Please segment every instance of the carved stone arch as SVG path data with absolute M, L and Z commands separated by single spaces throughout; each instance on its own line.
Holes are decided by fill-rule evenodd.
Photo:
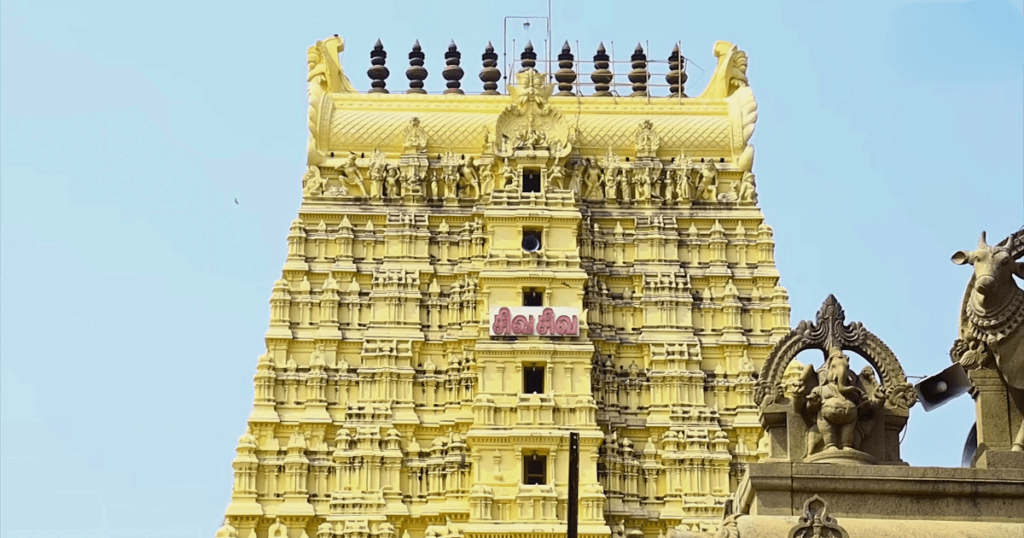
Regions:
M 888 404 L 906 410 L 916 402 L 916 395 L 895 355 L 880 339 L 857 322 L 846 324 L 844 311 L 834 295 L 829 295 L 818 312 L 813 323 L 805 320 L 778 342 L 764 364 L 755 387 L 755 403 L 761 406 L 776 403 L 780 396 L 783 375 L 787 366 L 800 352 L 810 349 L 817 349 L 827 355 L 831 350 L 836 349 L 854 352 L 864 357 L 881 377 L 881 382 Z

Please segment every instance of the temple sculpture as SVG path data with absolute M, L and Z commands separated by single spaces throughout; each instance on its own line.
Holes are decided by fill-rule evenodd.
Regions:
M 1024 228 L 995 245 L 988 245 L 983 231 L 975 250 L 957 251 L 952 257 L 953 264 L 973 266 L 973 273 L 968 283 L 960 309 L 959 335 L 950 352 L 951 359 L 967 371 L 977 408 L 976 445 L 971 464 L 981 467 L 1024 469 L 1024 327 L 1024 293 L 1013 277 L 1024 279 L 1024 262 L 1019 261 L 1024 255 Z
M 699 97 L 685 95 L 686 61 L 677 47 L 660 65 L 638 46 L 630 58 L 629 89 L 617 85 L 605 46 L 598 47 L 589 82 L 572 70 L 582 62 L 565 44 L 552 85 L 528 43 L 502 94 L 494 46 L 483 47 L 480 94 L 462 80 L 469 67 L 455 42 L 436 54 L 414 43 L 402 77 L 379 40 L 369 53 L 369 93 L 358 93 L 336 60 L 346 44 L 335 35 L 308 49 L 308 157 L 301 184 L 303 202 L 287 233 L 287 254 L 281 276 L 272 286 L 266 348 L 256 361 L 254 407 L 238 443 L 231 500 L 217 537 L 232 538 L 508 538 L 566 533 L 569 432 L 580 434 L 579 535 L 584 537 L 659 538 L 671 532 L 716 530 L 746 467 L 771 455 L 758 414 L 755 380 L 776 344 L 790 332 L 788 296 L 775 269 L 773 232 L 756 203 L 752 138 L 758 110 L 746 77 L 747 55 L 728 42 L 712 47 L 718 64 Z M 818 431 L 812 454 L 857 451 L 875 459 L 892 459 L 856 432 L 874 425 L 887 436 L 899 430 L 877 418 L 901 416 L 895 377 L 877 382 L 848 373 L 838 354 L 824 375 L 790 374 L 810 388 L 796 414 Z M 653 67 L 667 66 L 668 95 L 656 95 Z M 423 81 L 441 75 L 445 93 L 427 94 Z

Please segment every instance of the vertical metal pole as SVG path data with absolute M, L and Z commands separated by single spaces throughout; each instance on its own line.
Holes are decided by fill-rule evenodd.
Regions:
M 570 432 L 569 437 L 569 461 L 567 513 L 567 538 L 577 538 L 578 534 L 578 503 L 579 463 L 579 433 L 575 432 Z

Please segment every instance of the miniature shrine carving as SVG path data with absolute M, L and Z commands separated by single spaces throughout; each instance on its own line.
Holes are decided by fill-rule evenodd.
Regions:
M 829 295 L 819 311 L 814 323 L 803 321 L 777 344 L 766 361 L 755 387 L 754 399 L 761 409 L 761 422 L 773 440 L 770 458 L 794 461 L 869 464 L 879 463 L 900 464 L 898 436 L 917 397 L 896 358 L 886 345 L 859 323 L 845 324 L 845 314 L 835 297 Z M 795 389 L 788 395 L 785 391 L 787 369 L 798 353 L 806 349 L 818 349 L 826 355 L 824 367 L 803 366 Z M 850 368 L 849 357 L 842 350 L 851 350 L 866 359 L 869 364 L 857 376 Z M 801 421 L 786 420 L 787 415 L 798 415 Z M 876 371 L 881 377 L 881 384 L 876 380 Z

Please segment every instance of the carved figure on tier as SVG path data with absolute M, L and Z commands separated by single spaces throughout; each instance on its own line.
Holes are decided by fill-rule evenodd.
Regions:
M 655 157 L 660 144 L 660 138 L 653 128 L 653 123 L 649 120 L 645 120 L 640 123 L 635 136 L 635 143 L 636 153 L 638 158 L 647 157 Z
M 996 400 L 992 413 L 1005 413 L 1006 399 L 1016 406 L 1020 414 L 1024 414 L 1024 325 L 1024 293 L 1013 277 L 1024 279 L 1024 262 L 1019 261 L 1024 255 L 1024 226 L 1018 231 L 994 246 L 987 245 L 985 232 L 981 234 L 976 250 L 970 251 L 958 251 L 951 257 L 954 264 L 961 265 L 972 264 L 974 271 L 962 301 L 958 337 L 950 352 L 951 359 L 967 370 L 995 369 L 1007 389 L 1007 396 Z M 1013 452 L 1024 451 L 1024 420 L 1019 425 L 1009 424 L 1011 431 L 1006 433 L 1014 436 L 1010 448 Z M 980 435 L 983 428 L 992 428 L 991 424 L 984 422 L 980 413 L 977 426 Z M 979 410 L 987 406 L 985 401 L 979 401 Z M 987 394 L 981 393 L 978 397 L 985 398 Z M 1011 428 L 1016 428 L 1015 436 Z
M 391 198 L 396 198 L 401 196 L 399 185 L 400 184 L 399 167 L 392 165 L 387 165 L 385 175 L 385 196 Z
M 427 145 L 427 136 L 425 131 L 421 125 L 418 117 L 412 117 L 404 132 L 403 150 L 405 154 L 416 154 L 425 152 Z
M 582 193 L 582 187 L 584 170 L 584 166 L 582 162 L 578 160 L 574 160 L 571 165 L 571 169 L 568 181 L 568 189 L 579 195 Z
M 611 166 L 606 166 L 604 169 L 604 175 L 602 181 L 605 191 L 605 198 L 608 200 L 617 200 L 616 190 L 618 185 L 615 168 Z
M 518 188 L 517 174 L 512 168 L 507 158 L 503 160 L 501 172 L 503 181 L 502 186 L 503 189 L 514 188 Z
M 435 193 L 435 197 L 455 197 L 457 193 L 456 190 L 460 175 L 459 170 L 459 162 L 456 157 L 452 152 L 448 152 L 442 159 L 442 191 L 439 193 Z
M 422 183 L 423 179 L 420 174 L 419 167 L 413 166 L 408 169 L 402 177 L 402 193 L 408 195 L 418 195 L 423 194 L 422 189 Z
M 583 184 L 584 185 L 582 198 L 590 200 L 598 200 L 602 198 L 601 183 L 602 185 L 602 170 L 595 158 L 591 157 L 586 162 Z
M 370 164 L 369 170 L 370 186 L 370 195 L 373 200 L 380 200 L 383 195 L 387 163 L 384 155 L 379 149 L 374 151 Z
M 495 180 L 492 166 L 488 165 L 483 167 L 480 171 L 480 186 L 481 196 L 490 194 L 494 189 L 494 180 Z
M 749 172 L 744 172 L 738 188 L 738 201 L 742 204 L 753 204 L 757 203 L 757 197 L 755 187 L 755 177 L 753 173 Z
M 442 196 L 440 189 L 443 184 L 438 176 L 439 174 L 437 170 L 433 169 L 429 169 L 427 172 L 426 183 L 428 188 L 427 189 L 426 196 L 432 198 L 438 198 Z
M 676 181 L 676 171 L 671 169 L 665 170 L 664 178 L 662 183 L 663 187 L 663 200 L 667 203 L 676 201 L 677 192 Z
M 477 172 L 477 168 L 471 155 L 462 165 L 460 171 L 460 177 L 459 184 L 461 196 L 467 198 L 475 198 L 479 197 L 480 191 L 480 187 L 479 178 Z
M 702 201 L 717 201 L 717 177 L 718 173 L 717 168 L 713 162 L 709 160 L 701 168 L 695 194 L 696 199 Z
M 321 176 L 319 167 L 315 166 L 309 166 L 302 179 L 304 196 L 315 196 L 322 195 L 325 190 L 327 182 Z
M 778 342 L 766 361 L 755 387 L 755 402 L 761 407 L 761 421 L 772 441 L 771 460 L 859 464 L 899 464 L 899 434 L 909 416 L 909 408 L 917 401 L 913 387 L 908 383 L 901 367 L 889 348 L 859 323 L 845 324 L 845 314 L 835 297 L 829 295 L 813 322 L 801 321 L 796 328 Z M 827 356 L 824 366 L 818 370 L 812 365 L 799 365 L 799 381 L 788 394 L 785 389 L 786 374 L 797 354 L 806 349 L 819 349 Z M 842 350 L 851 350 L 866 359 L 869 364 L 858 376 L 851 370 L 849 357 Z M 876 371 L 881 377 L 881 384 L 876 377 Z
M 806 403 L 805 412 L 810 416 L 814 416 L 817 428 L 824 444 L 823 450 L 842 449 L 852 449 L 854 428 L 858 417 L 858 409 L 865 398 L 865 391 L 858 386 L 857 378 L 850 369 L 850 359 L 841 350 L 834 348 L 829 351 L 829 355 L 824 368 L 820 375 L 815 373 L 812 366 L 808 365 L 805 370 L 805 387 L 814 386 L 810 391 L 805 391 Z M 809 443 L 809 447 L 815 447 Z
M 342 184 L 342 196 L 363 197 L 367 195 L 363 177 L 356 164 L 357 158 L 355 154 L 350 154 L 342 166 L 339 170 L 339 178 Z
M 620 201 L 629 202 L 631 198 L 631 182 L 630 171 L 625 168 L 619 168 L 617 180 L 620 193 Z
M 565 169 L 555 160 L 549 168 L 548 175 L 548 183 L 550 189 L 565 189 L 569 187 L 565 183 Z

